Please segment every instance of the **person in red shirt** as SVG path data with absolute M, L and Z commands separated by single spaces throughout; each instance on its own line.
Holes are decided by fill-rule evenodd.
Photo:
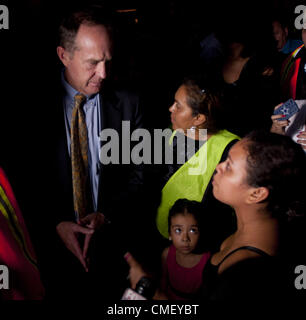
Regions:
M 306 99 L 306 47 L 305 49 L 306 41 L 306 29 L 302 29 L 302 36 L 303 44 L 293 51 L 282 64 L 281 75 L 281 84 L 282 100 L 285 101 L 290 98 L 294 100 L 299 100 Z
M 4 267 L 8 271 L 8 275 L 3 272 L 1 277 L 8 276 L 6 283 L 9 286 L 4 286 L 0 291 L 0 300 L 42 300 L 45 292 L 37 265 L 36 257 L 26 225 L 12 189 L 3 169 L 0 166 L 0 265 Z

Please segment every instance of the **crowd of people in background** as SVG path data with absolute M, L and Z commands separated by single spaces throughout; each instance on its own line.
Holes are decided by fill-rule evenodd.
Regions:
M 31 91 L 27 107 L 18 121 L 26 142 L 20 149 L 23 155 L 22 162 L 2 160 L 16 190 L 18 203 L 4 172 L 0 167 L 0 263 L 12 269 L 10 291 L 0 291 L 0 299 L 98 299 L 102 301 L 121 298 L 126 287 L 136 288 L 143 279 L 154 289 L 148 298 L 178 300 L 196 299 L 200 301 L 243 299 L 263 300 L 271 298 L 294 297 L 299 293 L 294 286 L 294 266 L 306 264 L 305 245 L 306 111 L 306 27 L 292 39 L 291 25 L 283 14 L 271 17 L 267 23 L 253 22 L 238 14 L 211 29 L 186 58 L 197 57 L 184 62 L 183 71 L 166 74 L 161 65 L 159 70 L 147 67 L 146 72 L 158 72 L 160 81 L 144 83 L 136 67 L 138 54 L 134 51 L 128 66 L 133 86 L 124 86 L 116 60 L 119 56 L 116 33 L 109 11 L 98 5 L 67 12 L 60 24 L 57 51 L 58 64 L 47 61 L 44 70 L 34 67 L 35 88 L 29 83 L 20 88 L 23 98 Z M 122 121 L 129 121 L 132 129 L 169 127 L 174 131 L 166 147 L 175 155 L 172 163 L 145 165 L 100 164 L 98 152 L 102 146 L 98 135 L 104 128 L 121 132 Z M 193 37 L 181 31 L 179 35 L 172 28 L 169 36 L 173 34 L 171 55 L 183 55 L 179 51 Z M 298 110 L 294 117 L 286 118 L 286 114 L 273 114 L 289 99 L 295 100 Z M 188 171 L 196 164 L 206 168 L 193 176 Z M 156 55 L 167 54 L 160 43 L 155 43 Z M 165 101 L 157 101 L 156 96 L 163 97 Z M 138 95 L 132 87 L 138 86 Z M 170 109 L 162 108 L 168 102 Z M 117 142 L 122 148 L 123 139 Z M 193 151 L 187 148 L 192 143 Z M 179 145 L 183 140 L 184 148 Z

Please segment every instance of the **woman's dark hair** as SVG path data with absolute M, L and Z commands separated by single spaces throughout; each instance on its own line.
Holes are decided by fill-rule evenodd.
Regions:
M 189 214 L 192 215 L 197 222 L 198 226 L 198 229 L 200 233 L 200 237 L 196 248 L 194 253 L 201 253 L 199 252 L 209 251 L 211 248 L 211 238 L 209 218 L 204 221 L 204 217 L 207 217 L 203 209 L 202 203 L 186 199 L 178 199 L 171 208 L 169 212 L 168 219 L 168 231 L 170 235 L 171 223 L 171 219 L 176 216 L 181 214 L 185 215 Z
M 262 131 L 254 131 L 246 136 L 244 140 L 246 141 L 245 147 L 248 153 L 247 162 L 247 183 L 252 186 L 257 187 L 266 187 L 269 191 L 268 197 L 265 201 L 267 204 L 267 210 L 276 218 L 291 217 L 298 215 L 303 215 L 305 211 L 305 204 L 306 156 L 301 146 L 297 144 L 289 137 Z
M 210 87 L 208 89 L 207 80 L 200 76 L 198 77 L 189 77 L 184 79 L 182 85 L 184 85 L 187 91 L 187 104 L 192 110 L 193 117 L 199 114 L 204 114 L 207 119 L 205 126 L 209 134 L 218 132 L 219 130 L 224 129 L 223 113 L 221 109 L 220 101 L 218 93 L 213 91 Z

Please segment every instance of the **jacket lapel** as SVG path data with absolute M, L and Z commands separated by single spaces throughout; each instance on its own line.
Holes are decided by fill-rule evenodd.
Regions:
M 113 91 L 103 90 L 100 94 L 100 112 L 101 120 L 100 118 L 101 127 L 101 131 L 105 129 L 113 129 L 117 132 L 119 136 L 120 141 L 121 134 L 122 112 L 120 106 L 120 102 L 118 98 Z M 106 167 L 99 162 L 99 183 L 98 198 L 98 202 L 97 206 L 99 211 L 103 213 L 102 207 L 103 209 L 103 200 L 101 200 L 102 196 L 103 182 L 106 183 L 103 180 L 104 174 Z M 108 143 L 105 141 L 100 141 L 100 150 L 105 143 Z
M 105 90 L 100 95 L 100 105 L 101 111 L 100 109 L 101 121 L 101 130 L 109 128 L 115 129 L 118 133 L 121 132 L 121 123 L 122 115 L 119 100 L 115 94 L 114 92 L 110 92 Z

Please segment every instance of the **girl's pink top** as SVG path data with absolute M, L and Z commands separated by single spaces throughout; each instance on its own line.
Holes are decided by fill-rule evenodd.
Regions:
M 198 291 L 201 286 L 203 269 L 209 259 L 211 254 L 209 252 L 205 252 L 202 257 L 198 264 L 191 268 L 182 267 L 177 263 L 176 258 L 176 249 L 172 244 L 169 248 L 168 254 L 166 262 L 167 270 L 167 280 L 166 287 L 167 295 L 170 300 L 187 300 L 195 298 Z

